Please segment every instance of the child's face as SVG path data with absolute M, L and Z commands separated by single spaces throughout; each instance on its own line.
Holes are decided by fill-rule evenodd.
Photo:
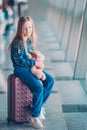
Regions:
M 31 36 L 32 32 L 32 23 L 30 21 L 26 21 L 23 26 L 22 29 L 22 36 L 25 38 L 29 38 Z

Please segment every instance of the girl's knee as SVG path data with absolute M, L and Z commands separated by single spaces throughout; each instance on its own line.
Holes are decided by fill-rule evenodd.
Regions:
M 46 79 L 47 81 L 52 83 L 53 85 L 54 83 L 54 77 L 49 74 L 46 72 L 45 71 Z
M 54 84 L 54 80 L 55 80 L 53 76 L 51 79 L 52 84 Z
M 54 77 L 50 76 L 50 81 L 53 85 L 54 83 Z

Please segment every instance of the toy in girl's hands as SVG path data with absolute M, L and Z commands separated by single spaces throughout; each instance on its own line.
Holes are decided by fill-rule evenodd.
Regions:
M 40 51 L 34 50 L 35 51 L 31 51 L 31 55 L 32 55 L 36 58 L 41 61 L 44 61 L 45 57 L 44 56 Z
M 34 50 L 35 51 L 31 51 L 31 53 L 27 53 L 28 58 L 31 59 L 38 61 L 36 62 L 41 62 L 42 66 L 36 66 L 38 65 L 31 67 L 31 71 L 38 79 L 45 80 L 46 78 L 46 77 L 43 71 L 44 67 L 44 58 L 45 60 L 44 56 L 40 51 Z

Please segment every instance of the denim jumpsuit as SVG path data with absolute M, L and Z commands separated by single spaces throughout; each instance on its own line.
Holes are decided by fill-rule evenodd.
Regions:
M 30 68 L 36 64 L 35 61 L 36 60 L 29 59 L 26 54 L 24 47 L 22 43 L 22 41 L 19 42 L 19 47 L 16 43 L 12 46 L 11 51 L 11 59 L 13 64 L 14 70 L 14 74 L 20 78 L 29 88 L 33 94 L 33 100 L 32 115 L 34 117 L 39 117 L 41 109 L 41 108 L 49 96 L 51 92 L 53 84 L 54 84 L 54 78 L 46 72 L 44 71 L 43 70 L 44 74 L 45 72 L 46 78 L 43 82 L 42 80 L 42 85 L 40 82 L 32 73 L 30 70 Z M 28 47 L 28 51 L 30 54 L 31 41 L 29 40 L 26 41 Z

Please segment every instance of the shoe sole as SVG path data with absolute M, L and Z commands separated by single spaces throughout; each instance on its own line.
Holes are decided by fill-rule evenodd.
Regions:
M 41 126 L 43 127 L 36 127 L 32 119 L 28 122 L 30 122 L 33 128 L 38 129 L 43 129 L 45 127 Z

